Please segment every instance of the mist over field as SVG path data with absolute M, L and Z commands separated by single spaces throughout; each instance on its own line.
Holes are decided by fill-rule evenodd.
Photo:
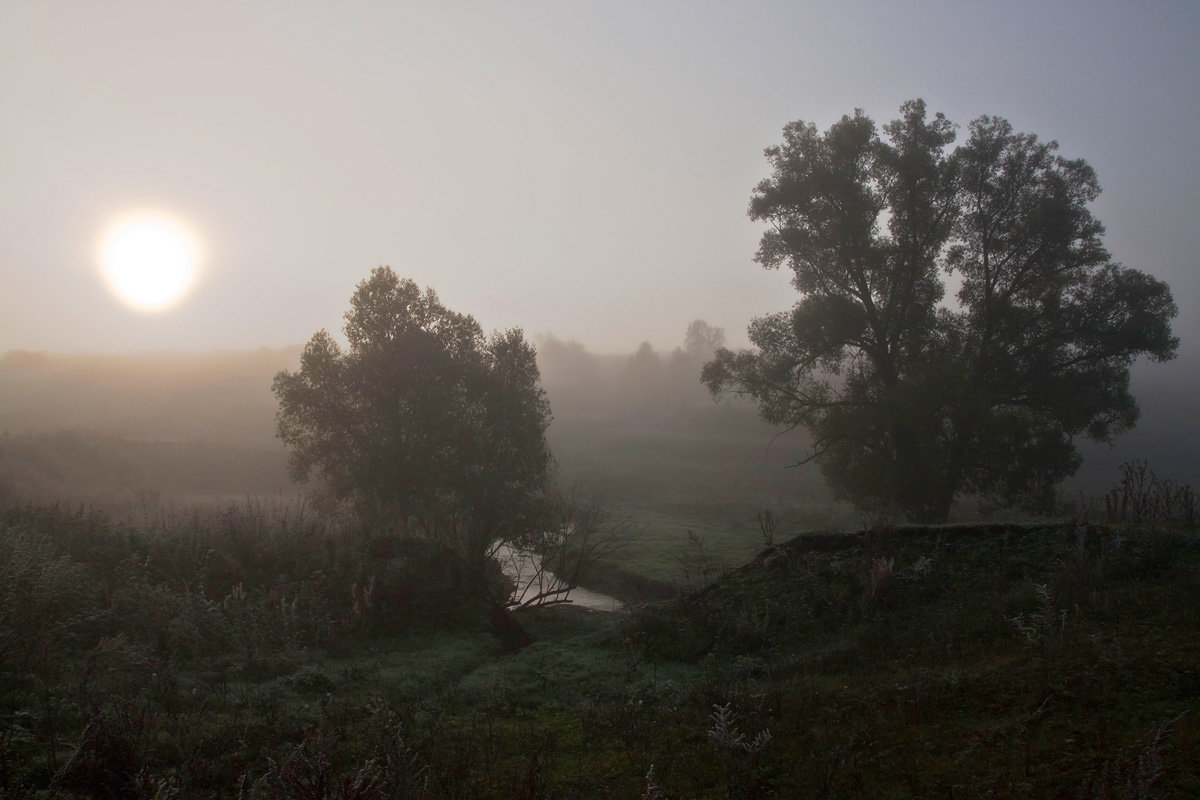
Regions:
M 274 434 L 277 403 L 269 388 L 276 372 L 298 366 L 301 348 L 297 347 L 212 353 L 76 354 L 13 351 L 0 355 L 0 481 L 15 499 L 70 499 L 104 504 L 138 499 L 234 498 L 300 492 L 306 488 L 288 481 L 285 450 Z M 554 416 L 548 433 L 562 483 L 584 486 L 618 501 L 682 511 L 704 507 L 749 522 L 754 512 L 767 508 L 803 513 L 806 503 L 823 509 L 832 502 L 816 464 L 789 467 L 809 451 L 803 431 L 786 432 L 762 422 L 752 403 L 731 396 L 715 400 L 698 379 L 705 353 L 687 352 L 683 344 L 661 352 L 647 346 L 633 354 L 593 353 L 582 344 L 543 334 L 537 341 L 539 366 Z M 1184 482 L 1200 482 L 1195 405 L 1200 376 L 1185 363 L 1135 366 L 1132 382 L 1142 412 L 1138 426 L 1109 445 L 1081 442 L 1084 461 L 1077 475 L 1064 485 L 1064 498 L 1106 490 L 1123 462 L 1143 458 L 1162 474 Z M 827 516 L 830 523 L 848 518 L 844 508 Z M 820 523 L 823 510 L 810 517 Z
M 140 496 L 147 491 L 160 498 L 291 493 L 304 489 L 288 482 L 285 451 L 275 436 L 276 400 L 269 388 L 276 372 L 298 366 L 300 347 L 214 354 L 73 355 L 15 352 L 0 357 L 0 470 L 11 493 L 48 498 L 60 495 L 82 500 Z M 635 354 L 593 354 L 580 344 L 546 336 L 538 342 L 539 366 L 554 416 L 549 435 L 563 484 L 580 484 L 618 500 L 681 507 L 693 502 L 714 508 L 731 501 L 746 510 L 796 502 L 791 493 L 829 502 L 817 472 L 784 469 L 802 452 L 804 439 L 797 434 L 784 435 L 759 421 L 754 406 L 730 397 L 717 404 L 698 380 L 704 353 L 687 353 L 681 347 L 661 354 L 648 347 Z

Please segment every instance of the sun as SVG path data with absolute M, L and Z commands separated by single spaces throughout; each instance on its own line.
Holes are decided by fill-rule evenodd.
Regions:
M 102 238 L 100 253 L 102 272 L 109 287 L 118 298 L 135 309 L 149 312 L 165 310 L 180 301 L 195 281 L 199 259 L 198 247 L 194 238 L 183 224 L 168 215 L 155 212 L 127 214 L 110 226 Z

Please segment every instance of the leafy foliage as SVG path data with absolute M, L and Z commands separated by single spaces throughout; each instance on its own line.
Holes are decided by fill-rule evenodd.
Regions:
M 758 351 L 721 351 L 704 369 L 703 380 L 714 393 L 731 391 L 752 396 L 767 422 L 810 428 L 826 476 L 836 491 L 864 507 L 892 509 L 916 520 L 943 520 L 956 496 L 969 493 L 1038 510 L 1051 503 L 1055 486 L 1079 466 L 1072 437 L 1082 435 L 1105 441 L 1136 423 L 1138 409 L 1128 390 L 1128 367 L 1138 356 L 1172 359 L 1178 343 L 1169 324 L 1177 309 L 1164 282 L 1114 263 L 1101 243 L 1103 227 L 1087 208 L 1101 190 L 1088 164 L 1056 155 L 1057 145 L 1014 130 L 1003 118 L 983 117 L 970 123 L 967 143 L 949 152 L 957 131 L 942 114 L 928 119 L 923 101 L 915 100 L 881 134 L 860 110 L 821 133 L 811 123 L 795 122 L 785 127 L 783 144 L 765 150 L 773 175 L 759 184 L 750 204 L 750 217 L 770 223 L 756 257 L 766 269 L 789 268 L 801 299 L 792 310 L 754 319 L 748 333 Z M 960 280 L 956 306 L 943 308 L 943 272 Z
M 421 291 L 412 281 L 399 279 L 389 267 L 379 267 L 358 286 L 345 317 L 346 351 L 325 331 L 316 333 L 305 347 L 299 372 L 279 372 L 272 387 L 281 404 L 277 417 L 279 437 L 292 448 L 290 470 L 297 480 L 317 479 L 325 503 L 347 505 L 362 517 L 443 535 L 480 562 L 496 541 L 510 541 L 542 526 L 552 459 L 544 438 L 551 412 L 541 387 L 534 351 L 517 328 L 486 338 L 474 318 L 446 309 L 432 290 Z

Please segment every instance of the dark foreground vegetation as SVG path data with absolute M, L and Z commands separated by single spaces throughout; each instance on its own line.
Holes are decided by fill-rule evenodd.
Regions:
M 1200 785 L 1200 546 L 1192 495 L 1132 467 L 1114 493 L 1087 509 L 1095 522 L 885 529 L 854 534 L 809 534 L 769 548 L 749 564 L 686 590 L 674 600 L 615 615 L 562 606 L 522 611 L 516 615 L 535 643 L 508 650 L 487 621 L 488 588 L 464 582 L 462 565 L 442 548 L 316 521 L 301 513 L 254 507 L 117 521 L 85 510 L 9 506 L 0 518 L 0 797 L 237 798 L 1196 797 Z

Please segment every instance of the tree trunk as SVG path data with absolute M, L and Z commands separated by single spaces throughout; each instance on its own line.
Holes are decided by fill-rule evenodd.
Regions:
M 950 493 L 948 502 L 943 498 L 945 482 L 940 464 L 930 464 L 927 449 L 922 447 L 918 437 L 907 423 L 897 421 L 893 426 L 893 438 L 896 450 L 895 467 L 896 473 L 896 484 L 899 489 L 899 506 L 909 521 L 919 523 L 942 523 L 947 518 L 954 493 Z

